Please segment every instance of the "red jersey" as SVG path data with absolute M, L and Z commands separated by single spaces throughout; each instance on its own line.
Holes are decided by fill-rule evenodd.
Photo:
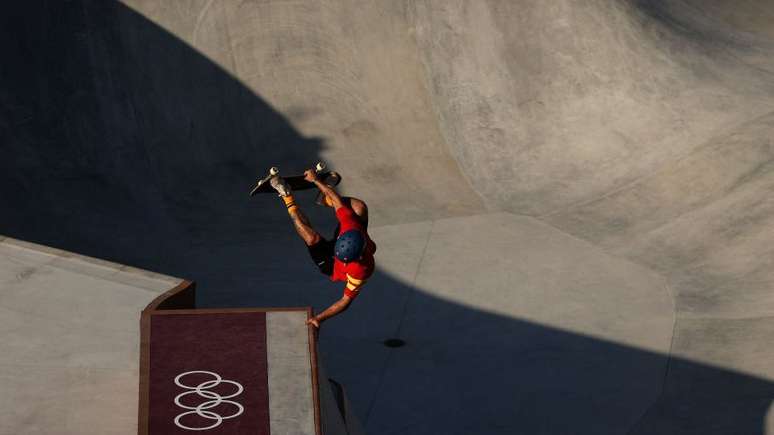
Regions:
M 360 230 L 364 235 L 366 240 L 366 244 L 363 255 L 360 260 L 347 263 L 343 263 L 334 256 L 334 263 L 333 272 L 330 279 L 333 281 L 347 281 L 347 286 L 345 289 L 344 294 L 352 298 L 356 297 L 359 292 L 359 289 L 372 274 L 375 268 L 374 254 L 376 250 L 376 245 L 370 238 L 364 226 L 352 209 L 346 206 L 342 206 L 335 212 L 340 225 L 339 231 L 336 235 L 337 237 L 344 232 L 354 229 Z

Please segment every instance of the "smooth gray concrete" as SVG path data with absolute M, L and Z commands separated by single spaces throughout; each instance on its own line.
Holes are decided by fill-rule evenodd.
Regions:
M 644 268 L 610 256 L 586 242 L 574 238 L 530 218 L 501 213 L 438 220 L 432 223 L 395 225 L 373 229 L 374 238 L 385 241 L 379 260 L 383 272 L 398 279 L 399 285 L 386 279 L 374 282 L 366 302 L 369 311 L 390 313 L 359 319 L 348 319 L 330 327 L 328 341 L 346 341 L 356 351 L 346 355 L 326 355 L 326 361 L 342 364 L 349 357 L 355 372 L 340 375 L 354 396 L 370 394 L 367 429 L 376 433 L 517 433 L 525 427 L 536 427 L 543 433 L 565 433 L 580 423 L 590 432 L 625 433 L 659 395 L 666 358 L 643 357 L 637 364 L 626 364 L 617 347 L 621 345 L 658 354 L 669 352 L 673 325 L 673 303 L 662 278 Z M 398 335 L 408 341 L 408 347 L 389 351 L 383 363 L 373 363 L 371 337 Z M 616 410 L 599 421 L 594 414 L 600 409 Z M 360 385 L 357 380 L 377 378 L 378 385 Z M 565 416 L 552 418 L 558 408 Z
M 0 242 L 0 382 L 0 434 L 125 434 L 136 432 L 137 422 L 139 359 L 139 313 L 153 298 L 179 284 L 181 280 L 4 237 Z
M 267 312 L 266 317 L 266 331 L 269 413 L 269 423 L 272 433 L 282 434 L 315 435 L 315 424 L 312 379 L 312 367 L 309 352 L 310 346 L 308 329 L 305 324 L 307 313 L 300 311 L 292 312 Z
M 249 198 L 245 194 L 261 171 L 274 164 L 291 173 L 324 158 L 345 176 L 342 191 L 368 201 L 380 269 L 354 306 L 322 330 L 321 349 L 330 375 L 345 384 L 354 408 L 369 434 L 489 433 L 773 434 L 774 352 L 768 344 L 773 325 L 774 221 L 772 154 L 774 99 L 774 6 L 763 0 L 432 1 L 228 2 L 135 0 L 125 2 L 24 2 L 2 15 L 4 65 L 0 87 L 2 233 L 198 281 L 202 303 L 212 306 L 312 305 L 322 309 L 341 292 L 316 273 L 276 197 Z M 312 193 L 298 193 L 299 202 L 327 235 L 333 228 L 331 215 L 311 206 Z M 408 341 L 406 348 L 387 349 L 380 342 L 395 335 Z

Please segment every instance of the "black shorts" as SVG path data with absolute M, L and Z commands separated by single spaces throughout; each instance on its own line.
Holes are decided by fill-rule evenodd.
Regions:
M 331 276 L 333 272 L 334 264 L 335 240 L 329 240 L 322 238 L 315 244 L 308 247 L 309 254 L 323 275 Z

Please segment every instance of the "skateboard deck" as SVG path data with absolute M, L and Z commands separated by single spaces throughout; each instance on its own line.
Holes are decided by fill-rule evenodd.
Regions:
M 270 182 L 273 177 L 280 176 L 279 171 L 276 167 L 272 167 L 267 176 L 259 180 L 250 193 L 250 197 L 260 193 L 278 193 L 272 186 Z M 304 175 L 292 175 L 290 176 L 281 176 L 285 181 L 292 191 L 307 190 L 317 187 L 304 179 Z M 337 185 L 341 178 L 338 173 L 326 170 L 326 165 L 320 161 L 315 168 L 319 178 L 324 181 L 327 179 L 335 180 L 332 185 Z

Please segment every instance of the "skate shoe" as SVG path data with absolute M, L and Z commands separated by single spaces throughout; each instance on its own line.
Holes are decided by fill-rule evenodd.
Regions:
M 322 182 L 330 187 L 334 187 L 338 185 L 341 181 L 341 177 L 338 173 L 334 172 L 330 172 L 325 178 L 321 180 Z M 315 202 L 317 205 L 326 206 L 330 206 L 327 202 L 327 198 L 321 190 L 317 195 Z
M 279 176 L 275 176 L 270 179 L 270 185 L 278 192 L 279 196 L 284 197 L 291 195 L 292 193 L 291 189 L 287 183 L 283 178 Z

